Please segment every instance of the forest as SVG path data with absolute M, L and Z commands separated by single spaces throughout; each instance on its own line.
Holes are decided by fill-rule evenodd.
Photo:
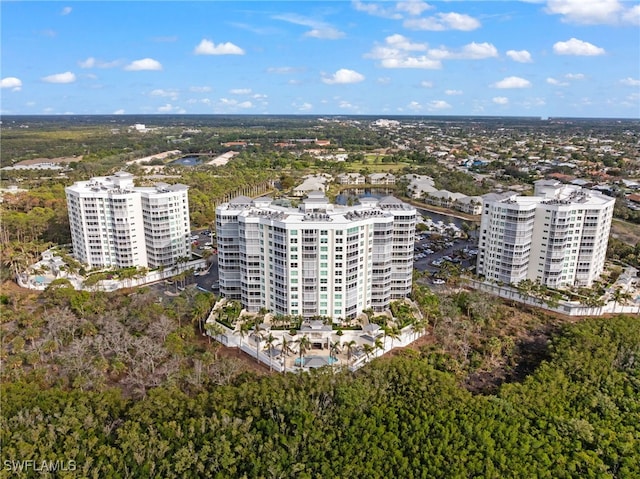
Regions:
M 453 276 L 446 290 L 432 291 L 416 272 L 412 297 L 422 312 L 425 336 L 410 347 L 376 359 L 355 373 L 323 369 L 307 374 L 276 374 L 205 336 L 204 321 L 216 296 L 186 284 L 172 295 L 159 295 L 153 286 L 110 292 L 75 291 L 66 280 L 55 281 L 43 292 L 23 291 L 10 280 L 50 246 L 70 242 L 64 187 L 89 176 L 114 173 L 129 160 L 171 149 L 176 138 L 185 153 L 206 151 L 213 156 L 225 150 L 220 142 L 246 140 L 250 143 L 226 166 L 165 167 L 164 173 L 189 186 L 192 227 L 210 227 L 215 217 L 215 203 L 240 188 L 272 182 L 286 190 L 310 172 L 341 172 L 354 165 L 376 166 L 364 153 L 405 140 L 403 132 L 377 131 L 337 119 L 319 124 L 318 118 L 292 117 L 247 118 L 242 116 L 218 117 L 127 117 L 113 116 L 99 121 L 92 117 L 18 118 L 30 128 L 12 129 L 3 124 L 2 165 L 40 156 L 83 156 L 65 175 L 3 169 L 2 185 L 17 184 L 26 190 L 5 196 L 0 208 L 1 289 L 0 294 L 0 477 L 177 478 L 526 478 L 640 478 L 640 318 L 625 316 L 576 320 L 520 307 L 468 289 Z M 442 128 L 441 143 L 459 146 L 462 158 L 483 140 L 470 134 L 475 131 L 500 132 L 501 156 L 510 157 L 515 143 L 558 132 L 581 141 L 582 126 L 564 122 L 546 124 L 544 132 L 538 119 L 474 122 L 464 131 L 450 118 L 427 121 L 423 131 Z M 380 156 L 381 162 L 433 176 L 438 187 L 478 195 L 492 189 L 489 181 L 469 181 L 470 175 L 445 168 L 430 152 L 413 150 L 400 150 Z M 350 158 L 345 163 L 320 162 L 307 153 L 274 149 L 273 141 L 308 137 L 331 138 L 329 150 L 344 148 Z M 608 259 L 639 265 L 640 250 L 632 230 L 627 237 L 610 239 Z M 50 472 L 15 469 L 26 461 L 72 461 L 76 470 Z M 619 139 L 618 127 L 595 123 L 587 130 Z M 125 130 L 138 121 L 163 129 L 143 135 Z M 137 175 L 142 167 L 130 164 L 127 169 Z
M 430 349 L 407 350 L 393 358 L 378 359 L 355 374 L 320 370 L 311 374 L 237 375 L 230 384 L 213 385 L 192 394 L 170 384 L 151 389 L 143 400 L 126 397 L 120 389 L 108 388 L 98 392 L 58 387 L 44 388 L 30 380 L 2 381 L 2 459 L 75 461 L 77 471 L 57 473 L 48 477 L 267 478 L 287 477 L 308 478 L 386 477 L 419 478 L 638 478 L 640 473 L 640 317 L 622 317 L 594 319 L 563 327 L 548 345 L 548 355 L 524 381 L 503 384 L 492 394 L 474 394 L 460 386 L 458 376 L 442 367 L 438 353 Z M 12 477 L 11 469 L 3 468 L 0 477 Z M 40 473 L 30 471 L 20 477 L 37 477 Z

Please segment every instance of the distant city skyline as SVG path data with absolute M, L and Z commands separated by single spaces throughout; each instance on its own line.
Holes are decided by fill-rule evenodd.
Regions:
M 1 87 L 0 114 L 305 114 L 314 115 L 436 115 L 640 118 L 640 3 L 615 0 L 481 1 L 299 1 L 275 2 L 156 2 L 1 2 Z

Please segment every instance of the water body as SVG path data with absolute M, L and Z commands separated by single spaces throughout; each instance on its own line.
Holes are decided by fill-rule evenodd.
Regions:
M 381 187 L 379 188 L 350 188 L 342 190 L 340 194 L 336 196 L 335 203 L 341 205 L 356 204 L 360 198 L 367 197 L 371 197 L 379 199 L 393 194 L 394 190 L 386 187 Z
M 202 160 L 198 157 L 194 156 L 187 156 L 170 162 L 170 165 L 177 165 L 191 167 L 196 166 L 202 164 Z
M 356 204 L 360 198 L 367 197 L 372 197 L 378 199 L 382 198 L 386 196 L 393 195 L 394 190 L 386 187 L 381 187 L 379 188 L 351 188 L 343 190 L 336 198 L 336 204 L 343 205 L 352 204 Z M 465 220 L 448 215 L 436 213 L 419 208 L 417 208 L 418 213 L 425 217 L 430 218 L 435 222 L 441 221 L 446 224 L 453 223 L 459 228 L 464 221 Z

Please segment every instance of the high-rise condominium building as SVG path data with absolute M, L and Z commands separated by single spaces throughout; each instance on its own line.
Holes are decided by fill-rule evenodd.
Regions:
M 119 172 L 111 176 L 90 178 L 90 180 L 77 182 L 66 188 L 66 193 L 72 238 L 74 258 L 91 267 L 155 267 L 175 264 L 178 258 L 190 257 L 188 187 L 184 185 L 157 184 L 152 187 L 135 187 L 132 174 Z
M 416 209 L 392 197 L 381 199 L 365 198 L 357 205 L 348 207 L 331 204 L 321 192 L 311 192 L 298 208 L 276 205 L 271 198 L 252 199 L 240 196 L 216 209 L 220 291 L 224 297 L 240 300 L 250 312 L 265 308 L 275 314 L 309 317 L 328 316 L 336 320 L 353 318 L 368 307 L 378 312 L 388 308 L 391 300 L 407 297 L 411 292 L 416 214 Z
M 590 287 L 603 271 L 615 200 L 594 191 L 547 180 L 540 180 L 535 183 L 534 196 L 501 195 L 493 194 L 485 195 L 481 222 L 477 273 L 489 280 L 515 285 L 526 279 L 537 281 L 549 287 L 574 286 Z

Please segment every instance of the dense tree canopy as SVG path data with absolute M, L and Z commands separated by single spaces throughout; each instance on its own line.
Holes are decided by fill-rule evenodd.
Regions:
M 13 459 L 61 458 L 75 460 L 83 477 L 247 477 L 488 478 L 628 478 L 637 477 L 640 458 L 640 318 L 622 317 L 592 320 L 567 328 L 550 346 L 550 358 L 522 383 L 504 384 L 496 395 L 473 395 L 459 386 L 456 377 L 430 366 L 429 353 L 403 355 L 390 360 L 377 360 L 357 374 L 323 372 L 238 378 L 234 385 L 216 386 L 191 396 L 171 386 L 153 389 L 144 401 L 129 400 L 112 390 L 100 393 L 41 388 L 22 382 L 3 385 L 2 430 L 3 457 Z

